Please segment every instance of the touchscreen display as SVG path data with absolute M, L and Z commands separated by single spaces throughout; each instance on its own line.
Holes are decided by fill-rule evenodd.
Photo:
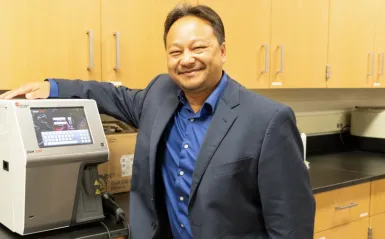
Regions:
M 89 128 L 83 107 L 63 107 L 61 108 L 31 108 L 31 112 L 33 119 L 35 131 L 39 147 L 41 148 L 73 145 L 92 144 L 92 138 L 90 134 Z

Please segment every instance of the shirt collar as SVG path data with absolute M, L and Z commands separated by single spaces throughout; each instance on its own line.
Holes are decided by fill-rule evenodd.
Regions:
M 211 113 L 213 113 L 214 112 L 219 101 L 222 96 L 227 85 L 228 79 L 226 72 L 222 71 L 222 76 L 218 84 L 214 90 L 205 101 L 203 105 L 204 106 L 206 105 L 210 107 L 211 109 Z M 181 90 L 179 90 L 178 97 L 181 103 L 185 105 L 188 104 L 183 91 Z

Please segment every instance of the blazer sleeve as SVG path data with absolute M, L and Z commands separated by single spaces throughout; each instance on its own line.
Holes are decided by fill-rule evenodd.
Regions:
M 303 150 L 303 146 L 299 132 L 297 128 L 294 113 L 288 106 L 282 106 L 275 114 L 272 118 L 267 129 L 264 139 L 258 165 L 258 183 L 264 219 L 270 239 L 312 239 L 314 230 L 315 206 L 315 200 L 312 191 L 307 167 L 304 163 Z
M 52 79 L 58 84 L 59 98 L 66 99 L 71 98 L 92 99 L 96 101 L 99 112 L 113 117 L 137 128 L 139 127 L 139 122 L 143 104 L 147 94 L 155 81 L 159 76 L 154 79 L 151 82 L 144 90 L 134 90 L 123 86 L 115 87 L 112 83 L 104 82 L 60 79 Z

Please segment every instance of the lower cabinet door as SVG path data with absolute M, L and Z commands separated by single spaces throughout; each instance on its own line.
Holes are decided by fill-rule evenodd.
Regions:
M 317 233 L 314 235 L 314 239 L 368 239 L 369 218 L 365 218 L 365 219 L 360 220 L 341 226 Z M 385 238 L 380 236 L 379 238 Z M 375 238 L 374 236 L 373 239 Z
M 370 217 L 370 226 L 372 231 L 372 235 L 371 239 L 384 239 L 385 237 L 385 213 L 381 213 L 383 214 L 379 214 L 372 217 Z

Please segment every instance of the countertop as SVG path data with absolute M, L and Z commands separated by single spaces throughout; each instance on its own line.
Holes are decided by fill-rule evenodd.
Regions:
M 360 151 L 349 151 L 351 152 L 346 152 L 308 156 L 307 159 L 310 163 L 310 167 L 309 171 L 310 179 L 314 194 L 353 185 L 371 181 L 383 178 L 385 178 L 385 153 L 376 153 Z
M 34 234 L 25 236 L 21 236 L 17 234 L 12 232 L 4 226 L 0 224 L 0 239 L 35 239 L 39 238 L 50 239 L 108 239 L 109 237 L 107 232 L 103 225 L 98 222 L 96 223 L 91 223 L 78 226 L 61 229 L 52 231 Z M 121 236 L 127 236 L 128 232 L 124 225 L 125 224 L 114 224 L 110 218 L 105 218 L 107 219 L 103 221 L 109 229 L 111 237 L 113 238 Z M 116 201 L 121 207 L 125 212 L 128 218 L 128 208 L 129 194 L 127 193 L 120 194 L 114 195 Z

